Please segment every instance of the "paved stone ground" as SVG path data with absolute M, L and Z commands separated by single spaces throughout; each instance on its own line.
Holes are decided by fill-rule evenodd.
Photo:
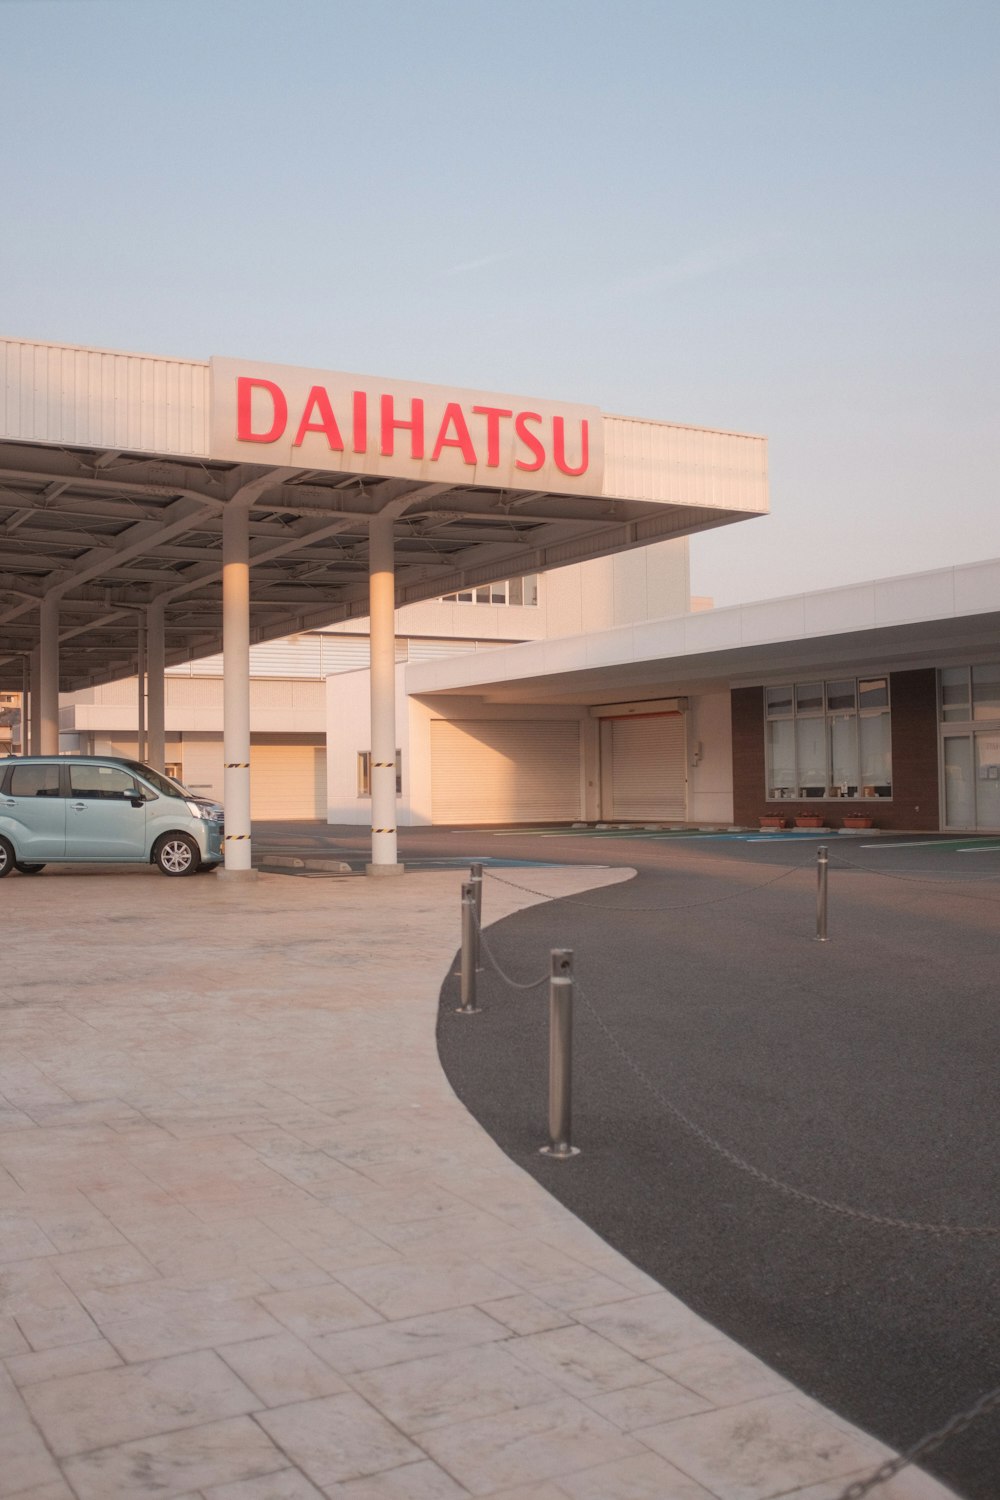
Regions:
M 438 992 L 456 943 L 458 873 L 418 875 L 395 881 L 304 881 L 268 875 L 248 886 L 130 872 L 52 872 L 3 882 L 0 1030 L 0 1493 L 4 1500 L 450 1500 L 467 1495 L 523 1500 L 830 1500 L 888 1450 L 801 1395 L 625 1261 L 502 1155 L 452 1095 L 438 1064 L 433 1034 Z M 556 896 L 623 877 L 623 871 L 534 870 L 532 883 Z M 941 1500 L 949 1493 L 925 1475 L 908 1470 L 877 1492 L 883 1500 Z M 534 901 L 512 890 L 491 902 L 497 919 Z

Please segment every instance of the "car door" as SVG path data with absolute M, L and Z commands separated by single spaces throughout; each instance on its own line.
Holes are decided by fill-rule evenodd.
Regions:
M 74 763 L 68 763 L 69 789 L 66 817 L 66 858 L 74 860 L 142 860 L 146 852 L 146 805 L 140 787 L 132 775 L 119 766 L 82 761 Z
M 60 764 L 54 761 L 50 763 L 31 762 L 13 766 L 6 782 L 6 790 L 0 798 L 0 814 L 13 842 L 17 859 L 29 863 L 61 858 L 65 853 L 66 801 L 61 791 Z

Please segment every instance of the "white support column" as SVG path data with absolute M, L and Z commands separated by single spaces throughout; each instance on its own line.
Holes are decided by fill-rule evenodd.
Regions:
M 372 861 L 367 867 L 368 875 L 394 875 L 403 873 L 403 866 L 397 862 L 397 832 L 395 690 L 395 599 L 393 510 L 371 517 L 369 528 L 371 751 L 370 769 L 372 826 Z
M 50 595 L 42 599 L 40 613 L 40 721 L 39 753 L 46 755 L 59 754 L 59 596 Z
M 31 689 L 30 694 L 30 716 L 28 726 L 29 733 L 28 742 L 28 754 L 35 755 L 39 754 L 41 714 L 41 647 L 37 646 L 32 649 L 30 656 Z
M 250 830 L 249 577 L 249 511 L 246 504 L 230 501 L 223 512 L 223 575 L 224 775 L 225 835 L 225 876 L 244 879 L 252 878 Z
M 22 659 L 22 683 L 21 712 L 19 732 L 19 753 L 23 756 L 29 754 L 30 737 L 29 733 L 31 692 L 31 657 L 27 653 Z
M 146 630 L 145 615 L 140 608 L 137 614 L 137 759 L 143 763 L 146 758 Z
M 154 600 L 149 606 L 147 620 L 147 659 L 148 763 L 155 769 L 163 773 L 166 762 L 165 717 L 165 604 Z

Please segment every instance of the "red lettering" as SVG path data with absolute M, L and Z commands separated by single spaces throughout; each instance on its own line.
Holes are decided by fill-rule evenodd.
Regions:
M 564 418 L 556 415 L 553 419 L 553 455 L 556 466 L 560 471 L 568 476 L 579 476 L 586 472 L 589 464 L 589 425 L 586 419 L 581 419 L 581 464 L 575 468 L 568 466 L 565 460 Z
M 499 467 L 499 451 L 500 419 L 509 418 L 513 415 L 512 411 L 498 408 L 474 406 L 472 410 L 474 414 L 480 414 L 487 417 L 487 450 L 486 467 Z
M 305 432 L 322 432 L 326 435 L 329 447 L 333 451 L 344 452 L 344 445 L 330 401 L 328 393 L 324 387 L 318 385 L 311 388 L 292 447 L 302 446 Z M 314 408 L 319 418 L 318 422 L 310 420 Z
M 539 438 L 527 428 L 528 421 L 541 423 L 542 419 L 540 414 L 529 412 L 519 412 L 515 419 L 515 431 L 517 436 L 535 457 L 536 461 L 531 464 L 520 459 L 515 460 L 515 467 L 521 471 L 533 472 L 542 468 L 545 462 L 545 450 Z
M 281 388 L 268 380 L 237 377 L 237 437 L 239 441 L 269 443 L 277 441 L 283 435 L 287 422 L 287 403 Z M 272 425 L 267 432 L 254 432 L 252 422 L 252 393 L 255 388 L 266 391 L 271 398 L 273 405 Z
M 383 395 L 380 402 L 381 416 L 381 456 L 394 456 L 394 438 L 396 429 L 405 429 L 411 432 L 411 458 L 415 459 L 424 459 L 424 404 L 422 399 L 414 398 L 411 402 L 411 418 L 409 422 L 394 418 L 394 398 L 390 395 Z
M 436 461 L 445 447 L 460 448 L 465 463 L 474 466 L 477 462 L 477 457 L 461 406 L 457 403 L 449 403 L 445 408 L 436 442 L 431 457 L 431 461 Z M 455 436 L 451 437 L 447 436 L 449 425 L 454 427 Z
M 367 453 L 367 394 L 363 391 L 354 391 L 353 396 L 353 452 L 358 453 Z

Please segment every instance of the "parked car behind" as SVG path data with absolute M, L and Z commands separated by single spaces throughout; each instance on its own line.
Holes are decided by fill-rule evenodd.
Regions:
M 23 874 L 37 874 L 49 863 L 153 863 L 166 875 L 180 876 L 215 867 L 223 858 L 224 823 L 221 805 L 193 795 L 178 782 L 137 761 L 111 756 L 73 756 L 23 756 L 0 764 L 0 879 L 14 869 Z

